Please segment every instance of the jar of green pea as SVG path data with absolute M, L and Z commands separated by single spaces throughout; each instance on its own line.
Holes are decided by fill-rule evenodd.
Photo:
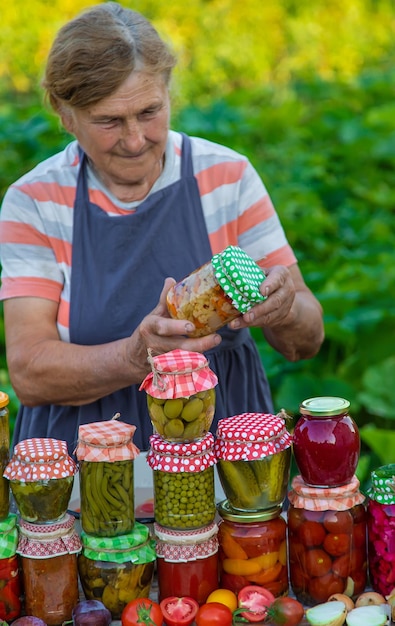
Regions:
M 207 433 L 205 437 L 195 442 L 183 443 L 175 443 L 167 442 L 159 434 L 155 434 L 150 437 L 150 449 L 147 455 L 147 461 L 153 472 L 155 519 L 157 523 L 164 527 L 176 530 L 201 528 L 214 521 L 216 512 L 214 482 L 214 466 L 216 462 L 213 450 L 214 438 L 211 433 Z

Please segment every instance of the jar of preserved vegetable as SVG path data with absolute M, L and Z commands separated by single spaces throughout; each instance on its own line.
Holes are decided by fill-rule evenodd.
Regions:
M 290 471 L 292 435 L 286 429 L 285 420 L 282 414 L 275 415 L 256 413 L 245 413 L 222 419 L 218 422 L 214 449 L 217 460 L 218 475 L 229 504 L 233 509 L 241 511 L 256 511 L 281 505 L 286 497 Z
M 193 337 L 204 336 L 214 332 L 248 311 L 256 304 L 263 301 L 266 297 L 260 292 L 260 287 L 265 278 L 265 273 L 242 249 L 236 246 L 229 246 L 221 252 L 213 256 L 209 262 L 197 269 L 170 289 L 167 295 L 167 305 L 170 316 L 176 319 L 188 320 L 195 325 L 195 331 L 188 334 Z
M 301 476 L 306 483 L 312 486 L 329 487 L 336 487 L 350 482 L 355 472 L 358 463 L 360 451 L 360 438 L 358 429 L 356 424 L 348 412 L 350 404 L 346 399 L 335 397 L 318 397 L 305 400 L 300 406 L 301 415 L 295 426 L 293 436 L 293 449 L 295 460 Z
M 82 532 L 81 537 L 83 549 L 78 558 L 78 565 L 80 578 L 85 597 L 89 600 L 100 600 L 108 609 L 111 613 L 112 619 L 116 620 L 120 619 L 122 611 L 126 604 L 136 598 L 148 597 L 152 582 L 156 557 L 155 542 L 150 536 L 148 527 L 136 521 L 133 529 L 130 533 L 115 537 L 96 537 Z
M 364 496 L 359 490 L 359 482 L 355 475 L 349 484 L 334 488 L 316 488 L 308 486 L 299 475 L 292 480 L 292 488 L 289 493 L 288 526 L 288 539 L 290 580 L 293 591 L 298 600 L 305 604 L 310 605 L 325 602 L 332 593 L 345 593 L 354 598 L 364 591 L 367 581 L 366 509 Z
M 9 412 L 8 408 L 9 402 L 9 398 L 7 394 L 0 391 L 0 472 L 0 520 L 7 518 L 9 511 L 9 481 L 2 475 L 9 461 L 10 438 L 9 421 Z
M 368 556 L 370 583 L 373 589 L 384 596 L 390 595 L 391 591 L 395 588 L 395 463 L 379 467 L 371 473 L 371 485 L 367 492 L 368 500 Z
M 39 525 L 20 520 L 17 552 L 21 558 L 21 564 L 25 603 L 25 614 L 39 617 L 49 626 L 60 626 L 64 622 L 72 619 L 72 610 L 79 600 L 77 556 L 81 549 L 81 540 L 75 528 L 75 518 L 67 513 L 62 519 L 55 523 Z
M 236 594 L 246 585 L 259 585 L 268 589 L 277 597 L 288 593 L 287 543 L 286 538 L 287 523 L 281 515 L 282 507 L 278 506 L 258 512 L 236 512 L 229 506 L 229 502 L 225 500 L 217 506 L 221 519 L 218 536 L 219 550 L 220 588 L 230 589 Z
M 44 523 L 51 522 L 61 519 L 67 511 L 77 466 L 73 459 L 69 456 L 66 442 L 50 438 L 33 438 L 21 441 L 15 446 L 13 455 L 5 470 L 4 474 L 10 482 L 10 487 L 20 514 L 23 519 L 32 523 Z
M 208 525 L 214 521 L 216 511 L 214 485 L 214 472 L 215 458 L 213 450 L 214 438 L 210 432 L 205 437 L 196 442 L 188 443 L 168 443 L 157 434 L 150 436 L 150 449 L 147 455 L 147 461 L 153 472 L 155 521 L 162 526 L 176 530 L 194 529 Z
M 146 391 L 147 395 L 148 409 L 154 430 L 168 441 L 174 442 L 181 441 L 187 442 L 202 438 L 209 430 L 215 413 L 215 387 L 218 382 L 217 377 L 209 367 L 206 357 L 200 353 L 186 351 L 177 349 L 155 357 L 149 356 L 152 371 L 145 379 L 140 387 Z
M 79 464 L 81 520 L 81 527 L 86 533 L 103 537 L 111 537 L 128 533 L 132 531 L 135 522 L 134 499 L 134 460 L 140 452 L 133 442 L 133 435 L 137 427 L 117 420 L 118 414 L 112 419 L 107 421 L 84 424 L 79 427 L 79 436 L 76 454 Z
M 188 596 L 193 598 L 200 604 L 204 604 L 211 592 L 218 588 L 218 526 L 214 522 L 204 527 L 193 531 L 176 531 L 165 528 L 156 523 L 154 525 L 154 531 L 156 539 L 157 567 L 157 572 L 159 596 L 159 601 L 172 596 L 179 597 Z
M 0 521 L 0 620 L 13 620 L 20 616 L 22 606 L 21 599 L 22 593 L 21 582 L 18 559 L 16 552 L 18 541 L 18 532 L 16 524 L 17 518 L 15 514 L 9 514 L 8 517 Z

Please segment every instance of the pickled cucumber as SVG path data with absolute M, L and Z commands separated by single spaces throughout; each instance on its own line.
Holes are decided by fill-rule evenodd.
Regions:
M 147 399 L 148 411 L 155 430 L 165 439 L 171 442 L 178 441 L 191 441 L 203 437 L 209 430 L 214 416 L 215 408 L 215 388 L 186 397 L 170 399 L 165 400 L 154 398 L 148 394 Z
M 225 493 L 230 503 L 234 508 L 247 509 L 254 509 L 258 508 L 259 499 L 262 493 L 255 476 L 248 461 L 235 461 L 219 460 L 217 465 L 218 469 L 219 478 Z

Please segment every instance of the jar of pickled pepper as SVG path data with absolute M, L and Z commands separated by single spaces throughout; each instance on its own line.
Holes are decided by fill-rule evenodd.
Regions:
M 209 430 L 211 426 L 215 410 L 215 387 L 218 382 L 217 376 L 209 367 L 207 359 L 203 354 L 178 349 L 153 357 L 150 352 L 149 357 L 152 371 L 144 380 L 139 389 L 147 392 L 148 411 L 155 431 L 168 441 L 175 442 L 179 441 L 188 442 L 204 437 Z
M 119 414 L 115 414 L 114 419 L 81 425 L 79 429 L 79 435 L 76 453 L 79 464 L 81 520 L 82 530 L 89 534 L 104 537 L 111 537 L 132 532 L 135 520 L 134 499 L 134 460 L 140 452 L 133 442 L 133 437 L 136 427 L 118 420 Z
M 285 520 L 281 515 L 282 509 L 280 505 L 259 512 L 240 512 L 232 509 L 226 499 L 218 505 L 218 512 L 221 518 L 218 535 L 219 549 L 220 588 L 230 589 L 237 594 L 242 588 L 248 585 L 260 585 L 272 592 L 275 597 L 287 594 L 288 588 L 287 543 L 286 538 L 287 525 Z
M 309 605 L 326 602 L 329 596 L 335 593 L 344 593 L 355 598 L 364 591 L 367 581 L 366 511 L 365 504 L 365 497 L 359 490 L 359 482 L 355 475 L 349 484 L 334 488 L 319 488 L 308 486 L 299 474 L 292 480 L 292 488 L 289 493 L 288 526 L 288 541 L 290 580 L 293 591 L 297 599 L 304 604 Z
M 260 292 L 260 287 L 265 278 L 263 270 L 240 248 L 236 246 L 229 246 L 221 252 L 213 256 L 211 260 L 172 287 L 167 294 L 167 305 L 170 316 L 176 319 L 188 320 L 195 325 L 195 331 L 188 334 L 193 337 L 204 336 L 214 332 L 236 318 L 250 310 L 254 305 L 263 301 L 266 297 Z
M 21 599 L 22 595 L 22 587 L 18 559 L 16 552 L 18 541 L 17 518 L 15 514 L 9 514 L 8 517 L 0 521 L 0 620 L 10 621 L 19 617 L 21 613 L 22 605 Z
M 157 434 L 150 436 L 150 448 L 147 455 L 147 461 L 153 472 L 154 500 L 155 520 L 159 525 L 176 530 L 196 529 L 207 525 L 213 522 L 216 514 L 214 483 L 214 472 L 215 458 L 213 450 L 214 438 L 211 433 L 207 433 L 205 437 L 192 443 L 168 443 Z
M 0 392 L 0 472 L 0 520 L 7 518 L 9 511 L 9 482 L 3 474 L 9 461 L 10 438 L 9 421 L 9 411 L 8 407 L 9 403 L 9 398 L 7 394 L 1 391 Z
M 159 601 L 171 596 L 180 597 L 186 596 L 194 598 L 200 604 L 204 604 L 211 592 L 218 588 L 218 527 L 216 523 L 212 523 L 196 530 L 178 531 L 165 528 L 157 523 L 153 524 L 156 543 L 158 588 L 159 592 Z
M 24 520 L 20 520 L 17 552 L 20 556 L 24 593 L 25 611 L 26 615 L 33 615 L 41 619 L 49 626 L 59 626 L 72 619 L 72 611 L 79 599 L 77 556 L 81 549 L 81 540 L 75 528 L 75 518 L 67 513 L 62 519 L 57 522 L 45 524 L 33 524 Z
M 71 494 L 75 475 L 78 471 L 76 463 L 68 454 L 67 445 L 65 441 L 49 438 L 32 438 L 21 441 L 15 446 L 13 455 L 5 470 L 4 475 L 9 480 L 11 489 L 20 514 L 23 519 L 32 523 L 43 523 L 52 522 L 60 519 L 66 514 Z
M 395 587 L 395 463 L 382 466 L 371 472 L 371 485 L 367 492 L 368 500 L 367 510 L 368 514 L 367 522 L 368 528 L 368 556 L 370 583 L 373 589 L 384 596 L 388 596 Z
M 256 511 L 274 507 L 283 503 L 287 493 L 290 470 L 292 437 L 286 428 L 285 419 L 281 413 L 277 415 L 256 413 L 245 413 L 218 420 L 214 450 L 217 461 L 218 476 L 230 506 L 238 511 Z
M 120 619 L 124 607 L 134 599 L 148 597 L 150 592 L 153 577 L 156 558 L 155 543 L 150 535 L 148 527 L 136 521 L 132 532 L 116 537 L 97 537 L 81 532 L 82 551 L 78 558 L 78 566 L 81 583 L 86 600 L 100 600 L 110 612 L 113 620 Z

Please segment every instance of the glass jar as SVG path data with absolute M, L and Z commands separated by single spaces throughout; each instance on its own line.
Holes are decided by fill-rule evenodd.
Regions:
M 50 438 L 34 438 L 21 441 L 15 446 L 13 455 L 5 470 L 4 474 L 10 482 L 10 487 L 20 514 L 23 519 L 32 523 L 44 523 L 57 521 L 66 514 L 73 486 L 74 476 L 77 471 L 76 463 L 68 454 L 66 442 Z
M 105 538 L 92 536 L 82 532 L 81 537 L 83 549 L 78 558 L 78 566 L 81 583 L 86 599 L 91 600 L 99 600 L 110 610 L 113 621 L 120 619 L 123 609 L 127 603 L 137 598 L 149 597 L 152 582 L 156 557 L 155 544 L 150 536 L 148 527 L 136 521 L 132 532 L 121 536 Z
M 147 461 L 153 472 L 154 499 L 155 519 L 159 525 L 176 530 L 196 529 L 207 525 L 213 522 L 216 514 L 214 483 L 214 471 L 215 459 L 213 451 L 214 437 L 210 432 L 205 437 L 193 443 L 170 443 L 165 441 L 157 434 L 150 436 L 150 449 L 147 455 Z
M 219 547 L 220 587 L 230 590 L 237 594 L 245 585 L 259 585 L 268 589 L 277 597 L 288 593 L 288 577 L 286 532 L 287 526 L 286 522 L 281 515 L 282 507 L 278 506 L 259 512 L 242 512 L 234 511 L 229 505 L 226 500 L 218 505 L 218 511 L 221 518 L 218 537 Z
M 359 490 L 359 482 L 355 475 L 349 484 L 334 488 L 316 488 L 308 486 L 299 475 L 292 480 L 292 488 L 289 493 L 288 526 L 288 539 L 290 580 L 293 591 L 297 599 L 304 604 L 309 605 L 325 602 L 332 593 L 345 593 L 351 597 L 355 598 L 364 591 L 367 581 L 366 511 L 364 503 L 365 497 Z
M 118 413 L 114 419 L 81 425 L 79 429 L 79 436 L 76 454 L 79 464 L 81 523 L 82 528 L 86 533 L 103 537 L 113 537 L 131 532 L 135 522 L 134 499 L 134 460 L 140 452 L 132 441 L 136 426 L 117 421 Z
M 7 518 L 9 511 L 9 483 L 6 477 L 3 476 L 4 471 L 9 461 L 10 438 L 9 421 L 9 412 L 8 408 L 9 402 L 9 398 L 7 394 L 0 391 L 0 472 L 0 520 Z
M 8 517 L 0 521 L 0 620 L 12 621 L 21 615 L 22 601 L 21 603 L 22 590 L 18 559 L 16 551 L 18 540 L 18 532 L 16 524 L 17 518 L 15 514 L 9 514 Z
M 371 473 L 371 485 L 367 493 L 368 497 L 368 555 L 370 582 L 373 590 L 387 597 L 395 587 L 395 464 L 389 464 L 378 468 Z
M 211 426 L 215 410 L 215 387 L 218 382 L 217 377 L 209 367 L 206 357 L 200 353 L 186 351 L 177 349 L 155 357 L 149 354 L 149 359 L 152 371 L 144 380 L 139 390 L 145 390 L 147 394 L 148 410 L 154 430 L 166 440 L 172 442 L 188 442 L 204 437 L 209 430 Z
M 295 460 L 301 476 L 306 483 L 312 486 L 321 486 L 336 487 L 350 482 L 355 472 L 358 463 L 360 451 L 360 435 L 356 424 L 348 413 L 349 401 L 335 397 L 319 397 L 306 400 L 301 404 L 300 409 L 301 416 L 295 426 L 293 436 L 293 449 Z
M 167 305 L 170 316 L 176 319 L 188 320 L 195 325 L 195 331 L 188 334 L 193 337 L 204 336 L 214 332 L 249 310 L 257 303 L 262 302 L 265 298 L 260 291 L 260 286 L 265 279 L 265 275 L 262 269 L 241 249 L 235 246 L 229 246 L 221 252 L 213 256 L 211 260 L 172 287 L 167 294 Z
M 172 596 L 178 597 L 187 596 L 194 598 L 200 604 L 204 604 L 211 592 L 218 588 L 218 526 L 213 523 L 194 531 L 174 531 L 164 528 L 155 522 L 154 529 L 156 541 L 158 590 L 159 594 L 159 601 Z
M 80 538 L 74 527 L 75 521 L 73 516 L 66 514 L 62 519 L 55 523 L 39 525 L 20 520 L 18 545 L 17 552 L 21 558 L 21 564 L 25 603 L 25 614 L 39 617 L 49 626 L 60 626 L 64 622 L 72 619 L 72 610 L 79 600 L 77 556 L 81 549 L 81 543 Z
M 241 511 L 256 511 L 274 507 L 283 503 L 287 493 L 290 470 L 292 437 L 285 427 L 285 419 L 280 415 L 253 413 L 244 413 L 219 420 L 217 428 L 214 450 L 216 455 L 218 475 L 229 504 L 233 509 Z

